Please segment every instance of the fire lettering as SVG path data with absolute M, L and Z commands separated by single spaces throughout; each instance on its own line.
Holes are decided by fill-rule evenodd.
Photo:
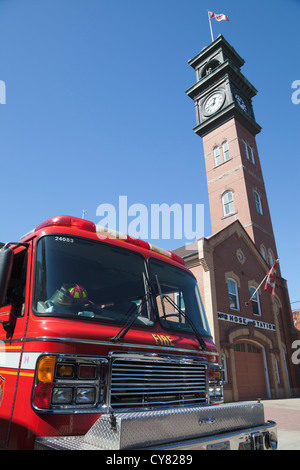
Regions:
M 156 345 L 165 346 L 170 346 L 175 347 L 175 346 L 171 337 L 159 334 L 152 334 L 152 336 L 154 339 Z

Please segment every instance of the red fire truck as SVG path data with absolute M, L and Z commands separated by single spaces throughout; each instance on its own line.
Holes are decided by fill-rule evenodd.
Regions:
M 179 256 L 156 247 L 147 242 L 100 227 L 87 220 L 69 216 L 57 216 L 43 222 L 18 242 L 7 243 L 0 252 L 0 447 L 7 449 L 173 449 L 274 449 L 277 445 L 276 423 L 265 422 L 263 406 L 260 402 L 223 404 L 222 372 L 217 349 L 213 342 L 195 279 Z

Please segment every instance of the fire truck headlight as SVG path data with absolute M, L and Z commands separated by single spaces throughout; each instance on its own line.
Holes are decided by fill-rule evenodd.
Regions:
M 105 380 L 104 380 L 107 362 L 106 358 L 86 356 L 67 355 L 63 354 L 61 355 L 44 355 L 40 357 L 37 363 L 36 371 L 32 393 L 32 405 L 34 409 L 40 412 L 63 413 L 73 412 L 88 413 L 96 410 L 102 408 L 105 398 Z
M 76 403 L 81 404 L 91 404 L 95 402 L 96 398 L 96 389 L 93 387 L 85 387 L 81 388 L 77 388 L 76 399 Z
M 52 397 L 52 403 L 55 404 L 69 404 L 72 402 L 73 390 L 71 387 L 65 387 L 63 388 L 53 388 Z

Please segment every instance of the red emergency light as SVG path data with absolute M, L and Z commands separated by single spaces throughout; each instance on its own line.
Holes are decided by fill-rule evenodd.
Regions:
M 163 249 L 145 241 L 107 228 L 95 225 L 92 221 L 90 221 L 80 218 L 65 215 L 61 215 L 50 218 L 38 225 L 34 230 L 34 233 L 44 228 L 51 226 L 56 226 L 73 227 L 79 229 L 85 230 L 90 232 L 97 233 L 119 239 L 126 242 L 140 247 L 163 255 L 185 266 L 185 262 L 181 257 L 174 253 L 170 251 Z
M 92 232 L 96 232 L 96 227 L 94 223 L 90 221 L 75 217 L 62 215 L 60 216 L 53 217 L 49 219 L 48 219 L 37 226 L 34 231 L 38 231 L 46 227 L 51 226 L 69 226 L 85 230 Z

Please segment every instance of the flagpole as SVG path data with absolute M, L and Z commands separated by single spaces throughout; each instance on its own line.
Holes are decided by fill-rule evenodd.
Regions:
M 274 264 L 267 273 L 266 275 L 261 282 L 257 288 L 253 293 L 249 300 L 246 303 L 245 301 L 245 306 L 248 306 L 250 301 L 252 300 L 259 289 L 268 276 L 269 276 L 270 272 L 275 264 L 279 261 L 279 257 L 275 262 Z
M 208 12 L 208 16 L 210 28 L 211 35 L 212 41 L 213 42 L 214 40 L 212 28 L 210 15 L 209 13 L 209 9 Z
M 248 306 L 250 301 L 252 300 L 259 289 L 268 276 L 270 271 L 269 271 L 263 279 L 257 288 L 253 293 L 249 300 L 246 302 L 245 303 L 246 306 Z

